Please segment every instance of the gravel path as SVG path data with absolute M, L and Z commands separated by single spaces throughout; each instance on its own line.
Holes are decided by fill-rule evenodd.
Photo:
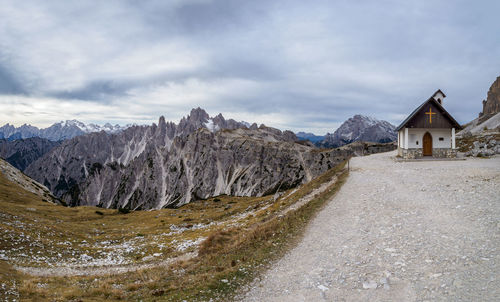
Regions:
M 310 224 L 302 241 L 258 280 L 246 288 L 240 299 L 244 301 L 493 301 L 500 301 L 500 157 L 485 159 L 474 158 L 462 161 L 403 162 L 398 163 L 390 158 L 396 154 L 392 152 L 356 158 L 351 161 L 351 173 L 347 181 L 338 193 Z
M 167 267 L 175 263 L 188 260 L 196 256 L 196 253 L 187 253 L 178 257 L 165 259 L 161 261 L 155 262 L 138 264 L 118 265 L 101 266 L 79 267 L 80 266 L 70 267 L 66 266 L 52 267 L 32 267 L 14 266 L 15 269 L 29 275 L 41 277 L 56 277 L 79 276 L 92 276 L 118 274 L 152 268 Z

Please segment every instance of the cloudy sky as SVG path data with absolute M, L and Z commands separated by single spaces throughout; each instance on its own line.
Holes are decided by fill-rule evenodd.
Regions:
M 342 121 L 355 114 L 365 114 L 397 124 L 417 106 L 439 88 L 446 92 L 445 106 L 462 124 L 476 117 L 489 87 L 500 73 L 500 1 L 439 1 L 359 1 L 177 0 L 155 1 L 2 1 L 0 8 L 0 125 L 8 122 L 17 125 L 28 123 L 38 126 L 47 126 L 59 120 L 76 119 L 86 122 L 149 123 L 157 121 L 160 115 L 176 122 L 194 107 L 203 107 L 211 116 L 221 112 L 225 117 L 260 123 L 283 129 L 303 130 L 320 134 L 333 131 Z

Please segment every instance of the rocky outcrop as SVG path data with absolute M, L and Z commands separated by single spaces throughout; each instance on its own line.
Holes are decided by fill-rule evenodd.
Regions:
M 483 101 L 483 111 L 479 115 L 480 120 L 479 123 L 481 123 L 496 114 L 500 112 L 500 77 L 498 77 L 491 86 L 487 94 L 487 99 Z
M 253 125 L 248 128 L 246 123 L 225 120 L 221 115 L 211 118 L 202 109 L 196 108 L 177 125 L 160 118 L 158 125 L 131 127 L 118 134 L 112 135 L 102 132 L 76 137 L 65 142 L 28 167 L 26 173 L 44 184 L 71 205 L 93 205 L 110 208 L 148 209 L 179 206 L 194 200 L 224 194 L 242 196 L 260 196 L 289 188 L 308 181 L 331 168 L 351 154 L 352 150 L 333 150 L 319 151 L 311 145 L 296 143 L 297 137 L 290 131 L 281 131 L 270 127 Z
M 376 120 L 378 119 L 360 115 L 355 115 L 354 117 L 350 118 L 346 121 L 332 134 L 328 133 L 322 141 L 316 143 L 317 146 L 325 148 L 337 147 L 358 141 L 384 143 L 391 142 L 397 140 L 397 134 L 395 131 L 395 126 L 386 121 Z
M 480 157 L 487 157 L 492 156 L 496 154 L 500 154 L 500 140 L 497 140 L 492 137 L 488 136 L 481 140 L 474 141 L 470 150 L 465 153 L 465 156 Z
M 112 208 L 123 207 L 134 209 L 162 208 L 168 206 L 178 206 L 194 200 L 207 198 L 223 194 L 238 196 L 260 196 L 291 188 L 308 181 L 334 166 L 343 159 L 348 152 L 337 152 L 333 151 L 319 152 L 313 148 L 290 142 L 276 140 L 260 130 L 241 129 L 221 131 L 213 133 L 203 128 L 186 137 L 176 137 L 170 148 L 160 148 L 153 146 L 126 166 L 106 166 L 87 180 L 80 195 L 80 204 L 89 204 Z
M 9 163 L 19 170 L 23 171 L 32 163 L 55 147 L 61 144 L 60 143 L 41 138 L 34 137 L 32 138 L 15 140 L 13 141 L 9 141 L 4 139 L 0 139 L 0 157 L 5 159 Z

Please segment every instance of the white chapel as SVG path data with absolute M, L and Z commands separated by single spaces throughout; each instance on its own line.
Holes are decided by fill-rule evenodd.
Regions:
M 412 159 L 426 157 L 456 157 L 456 150 L 455 133 L 463 128 L 458 123 L 444 108 L 443 101 L 446 96 L 441 90 L 437 90 L 431 97 L 413 111 L 396 129 L 398 133 L 398 156 L 407 159 Z

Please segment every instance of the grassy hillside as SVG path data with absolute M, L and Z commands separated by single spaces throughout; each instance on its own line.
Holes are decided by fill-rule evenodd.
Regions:
M 144 300 L 197 300 L 226 297 L 231 295 L 237 287 L 249 280 L 267 263 L 287 250 L 301 233 L 305 224 L 322 204 L 338 189 L 346 175 L 342 164 L 300 188 L 286 192 L 281 197 L 269 196 L 254 198 L 221 196 L 188 204 L 178 209 L 169 209 L 123 213 L 119 211 L 89 207 L 69 208 L 42 201 L 44 197 L 24 190 L 0 173 L 0 283 L 0 298 L 15 297 L 18 293 L 25 300 L 75 301 Z M 309 194 L 312 200 L 297 210 L 289 211 L 285 210 Z M 338 181 L 332 181 L 327 188 L 313 197 L 311 193 L 334 177 L 339 177 Z

